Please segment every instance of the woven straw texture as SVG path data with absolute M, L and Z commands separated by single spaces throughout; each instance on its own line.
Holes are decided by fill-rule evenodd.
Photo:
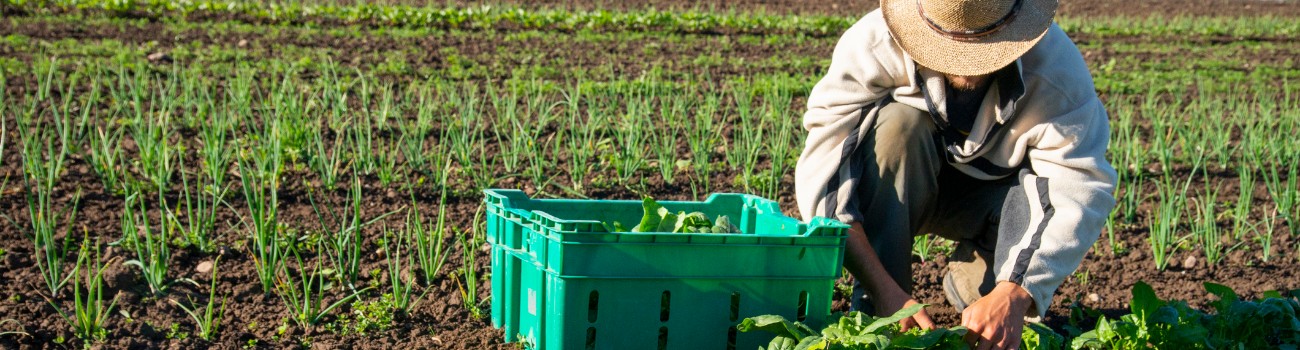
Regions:
M 930 21 L 946 30 L 974 30 L 993 24 L 1003 17 L 1012 6 L 1015 0 L 884 0 L 881 9 L 890 31 L 905 51 L 920 65 L 948 74 L 971 76 L 990 73 L 1008 65 L 1026 52 L 1042 38 L 1052 21 L 1058 6 L 1058 0 L 1024 0 L 1018 13 L 1009 22 L 990 34 L 978 37 L 957 39 L 935 30 L 922 15 L 920 8 L 925 5 L 924 14 Z

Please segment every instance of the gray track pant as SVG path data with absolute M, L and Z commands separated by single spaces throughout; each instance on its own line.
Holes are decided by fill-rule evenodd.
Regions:
M 1000 226 L 1023 227 L 1028 224 L 1028 203 L 1016 196 L 1007 197 L 1018 186 L 1021 176 L 1013 175 L 1000 180 L 986 181 L 969 177 L 946 163 L 945 156 L 935 143 L 935 125 L 928 113 L 899 103 L 891 103 L 882 107 L 869 135 L 856 152 L 869 152 L 873 154 L 859 154 L 865 167 L 853 206 L 862 214 L 864 231 L 889 275 L 909 294 L 913 288 L 911 259 L 913 236 L 930 233 L 959 242 L 958 251 L 950 258 L 950 262 L 976 262 L 974 254 L 982 255 L 983 264 L 992 264 Z M 988 293 L 994 285 L 992 267 L 980 269 L 964 269 L 983 276 L 962 276 L 956 280 L 967 284 L 966 288 L 978 288 L 980 295 Z M 864 288 L 858 283 L 854 283 L 853 309 L 875 312 L 865 300 Z

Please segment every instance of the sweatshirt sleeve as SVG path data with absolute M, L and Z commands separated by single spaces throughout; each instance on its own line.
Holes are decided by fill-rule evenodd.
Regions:
M 1008 199 L 1008 207 L 1020 202 L 1027 210 L 1004 211 L 1004 215 L 1028 215 L 1027 220 L 1014 220 L 1025 223 L 1020 225 L 1003 225 L 995 255 L 996 277 L 998 281 L 1011 281 L 1023 287 L 1033 297 L 1034 305 L 1030 312 L 1043 317 L 1050 306 L 1053 294 L 1067 276 L 1077 269 L 1086 252 L 1097 239 L 1107 216 L 1116 203 L 1112 193 L 1118 175 L 1105 157 L 1109 136 L 1108 118 L 1102 104 L 1095 96 L 1063 115 L 1051 118 L 1052 123 L 1037 126 L 1042 130 L 1029 139 L 1028 159 L 1031 170 L 1020 174 L 1022 192 L 1008 195 L 1024 197 Z
M 843 177 L 836 174 L 852 170 L 845 162 L 857 147 L 857 132 L 861 125 L 871 125 L 868 107 L 888 96 L 894 85 L 893 79 L 880 60 L 889 58 L 879 55 L 882 50 L 889 54 L 890 38 L 878 10 L 865 17 L 849 29 L 836 44 L 828 72 L 814 87 L 808 99 L 807 110 L 801 123 L 808 133 L 805 145 L 796 167 L 796 200 L 803 220 L 808 220 L 817 215 L 851 222 L 858 214 L 835 203 L 848 199 L 846 195 L 836 199 L 836 193 L 851 193 L 852 183 L 837 180 Z

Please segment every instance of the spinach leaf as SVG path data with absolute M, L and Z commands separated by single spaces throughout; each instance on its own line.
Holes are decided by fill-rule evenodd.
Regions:
M 661 205 L 651 197 L 644 197 L 642 201 L 643 207 L 643 215 L 639 224 L 632 228 L 631 232 L 697 233 L 736 233 L 740 230 L 731 223 L 729 217 L 721 214 L 716 221 L 712 221 L 702 212 L 693 212 L 689 213 L 682 211 L 674 213 Z M 612 223 L 603 223 L 607 232 L 628 232 L 618 221 Z

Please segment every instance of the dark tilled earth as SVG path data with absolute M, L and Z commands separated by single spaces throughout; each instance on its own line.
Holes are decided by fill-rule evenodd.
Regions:
M 117 248 L 108 248 L 107 293 L 118 297 L 117 309 L 108 320 L 109 335 L 99 348 L 399 348 L 438 348 L 459 349 L 514 348 L 501 342 L 505 335 L 489 326 L 488 319 L 471 317 L 461 297 L 461 284 L 450 277 L 434 282 L 411 315 L 398 315 L 392 330 L 364 336 L 341 336 L 322 327 L 305 329 L 284 321 L 288 312 L 276 297 L 261 294 L 250 258 L 242 249 L 243 228 L 229 227 L 222 230 L 219 293 L 230 299 L 215 343 L 169 333 L 174 325 L 183 333 L 191 331 L 192 320 L 167 299 L 206 301 L 210 275 L 194 271 L 200 263 L 216 260 L 216 255 L 177 249 L 172 255 L 171 276 L 190 278 L 203 287 L 177 283 L 166 297 L 151 297 L 137 271 L 120 264 L 131 255 Z M 1076 273 L 1063 284 L 1045 322 L 1059 329 L 1067 322 L 1071 305 L 1113 316 L 1126 312 L 1131 285 L 1146 280 L 1162 298 L 1181 299 L 1201 307 L 1211 300 L 1200 284 L 1210 281 L 1227 285 L 1247 296 L 1259 296 L 1262 291 L 1300 289 L 1296 266 L 1298 238 L 1287 236 L 1285 223 L 1277 228 L 1272 261 L 1261 261 L 1258 250 L 1234 249 L 1217 267 L 1208 267 L 1194 248 L 1174 252 L 1170 269 L 1155 271 L 1144 228 L 1123 226 L 1116 235 L 1128 252 L 1114 255 L 1103 237 Z M 15 319 L 28 335 L 0 335 L 0 346 L 7 349 L 74 348 L 82 345 L 46 300 L 29 239 L 18 228 L 29 224 L 23 192 L 14 180 L 0 194 L 0 213 L 13 222 L 0 225 L 0 288 L 0 319 Z M 1251 16 L 1261 15 L 1300 16 L 1296 2 L 1194 0 L 1185 2 L 1090 0 L 1064 2 L 1060 13 L 1081 16 L 1143 15 L 1148 13 Z M 72 202 L 73 192 L 82 191 L 73 238 L 99 237 L 102 243 L 120 236 L 121 199 L 105 193 L 83 159 L 74 157 L 56 195 L 61 206 Z M 122 31 L 114 28 L 18 27 L 0 23 L 0 35 L 19 33 L 41 40 L 94 37 L 141 43 L 156 41 L 164 46 L 179 39 L 166 37 L 158 31 Z M 761 9 L 774 13 L 864 13 L 875 6 L 875 2 L 819 2 L 747 0 L 719 2 L 717 8 L 744 10 Z M 959 320 L 939 291 L 946 259 L 940 257 L 914 263 L 919 300 L 933 305 L 929 310 L 942 325 L 956 325 Z M 307 183 L 314 181 L 309 173 L 289 172 L 281 197 L 283 222 L 307 226 L 294 228 L 310 231 L 318 220 L 308 199 Z M 374 179 L 367 179 L 364 216 L 372 217 L 409 206 L 409 198 L 400 190 L 380 187 Z M 553 6 L 583 8 L 671 8 L 695 5 L 677 0 L 637 0 L 616 2 L 530 2 L 528 6 Z M 474 191 L 460 191 L 448 202 L 450 227 L 470 229 L 481 200 Z M 376 239 L 381 233 L 377 227 L 367 230 L 363 271 L 384 268 Z M 660 199 L 688 199 L 689 189 L 651 178 L 650 194 Z M 411 43 L 383 39 L 360 42 L 342 41 L 316 44 L 376 51 Z M 414 196 L 423 213 L 436 213 L 440 192 L 422 188 Z M 0 172 L 12 180 L 21 173 L 17 152 L 5 152 Z M 634 199 L 639 195 L 624 188 L 590 192 L 594 199 Z M 236 222 L 248 212 L 241 198 L 233 198 L 230 203 L 235 212 L 222 212 L 222 223 Z M 469 50 L 491 50 L 491 43 L 469 44 L 428 39 L 421 46 L 461 46 Z M 445 270 L 449 273 L 465 267 L 460 246 L 447 239 L 453 251 Z M 478 263 L 470 267 L 483 276 L 490 274 L 486 247 L 473 247 Z M 734 175 L 723 173 L 713 179 L 718 191 L 738 191 L 730 186 Z M 345 191 L 316 193 L 314 199 L 345 203 Z M 230 42 L 235 38 L 212 38 L 196 32 L 184 34 L 191 39 Z M 779 199 L 790 215 L 794 206 L 788 190 Z M 1269 197 L 1262 189 L 1253 196 L 1261 208 Z M 510 181 L 500 186 L 530 189 L 532 184 Z M 70 297 L 60 296 L 56 304 L 69 309 Z M 762 49 L 743 52 L 746 57 L 763 57 Z M 1235 188 L 1228 187 L 1220 198 L 1235 198 Z M 396 227 L 401 221 L 395 216 L 380 222 Z M 485 285 L 478 293 L 479 301 L 491 296 Z M 0 332 L 15 330 L 13 323 L 2 323 Z M 0 52 L 30 59 L 32 53 Z M 835 309 L 844 310 L 846 304 L 840 296 Z M 806 47 L 811 54 L 828 48 Z M 564 52 L 581 52 L 592 48 L 575 48 Z M 1082 327 L 1089 328 L 1093 320 L 1085 319 Z M 362 284 L 373 280 L 363 273 Z

